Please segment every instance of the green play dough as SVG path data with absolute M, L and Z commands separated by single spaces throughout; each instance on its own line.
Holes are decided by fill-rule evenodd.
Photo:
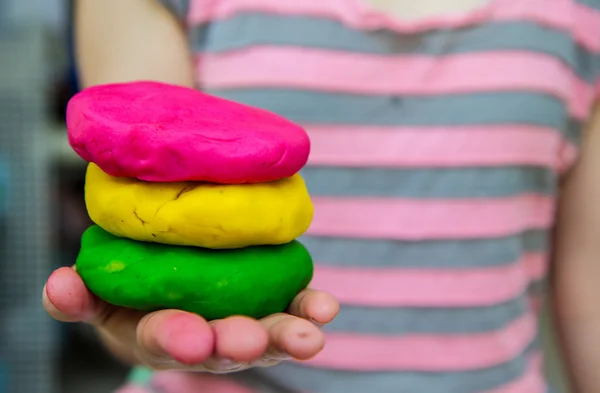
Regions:
M 76 269 L 91 292 L 110 304 L 146 311 L 173 308 L 196 313 L 209 320 L 222 318 L 233 315 L 242 315 L 257 318 L 284 311 L 296 295 L 309 284 L 313 274 L 312 258 L 304 246 L 297 241 L 277 246 L 259 246 L 240 249 L 218 250 L 140 242 L 114 236 L 97 226 L 92 226 L 82 236 L 81 249 L 76 262 Z

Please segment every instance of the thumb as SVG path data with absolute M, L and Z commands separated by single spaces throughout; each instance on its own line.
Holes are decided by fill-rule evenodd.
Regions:
M 88 290 L 83 281 L 73 268 L 63 267 L 54 271 L 49 277 L 43 290 L 42 299 L 43 306 L 48 314 L 55 319 L 62 322 L 84 322 L 89 323 L 111 336 L 122 338 L 135 341 L 136 329 L 137 325 L 144 313 L 113 306 L 99 299 Z
M 50 316 L 59 321 L 64 322 L 94 322 L 102 312 L 106 305 L 98 299 L 89 291 L 80 277 L 73 268 L 67 267 L 63 267 L 54 271 L 49 277 L 43 290 L 42 299 L 43 306 Z

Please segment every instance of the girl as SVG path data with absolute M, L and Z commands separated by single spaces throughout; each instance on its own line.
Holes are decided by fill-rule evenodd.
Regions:
M 540 285 L 551 271 L 551 295 L 575 393 L 600 392 L 600 309 L 598 305 L 600 268 L 600 112 L 595 109 L 600 71 L 600 0 L 161 0 L 79 0 L 76 11 L 79 68 L 84 85 L 139 80 L 156 80 L 196 87 L 212 94 L 276 112 L 306 127 L 314 144 L 309 165 L 303 173 L 316 205 L 315 221 L 304 240 L 318 262 L 313 287 L 294 302 L 289 315 L 276 315 L 259 322 L 236 317 L 208 325 L 198 317 L 172 310 L 143 316 L 97 304 L 71 269 L 54 272 L 44 293 L 47 310 L 59 320 L 92 322 L 114 351 L 135 364 L 145 363 L 158 372 L 139 370 L 129 388 L 142 392 L 247 392 L 249 376 L 241 384 L 206 374 L 274 364 L 287 356 L 310 362 L 288 362 L 254 372 L 252 386 L 276 386 L 277 391 L 325 393 L 393 392 L 456 393 L 545 393 L 536 319 L 544 296 Z M 322 333 L 309 320 L 325 325 L 326 348 Z M 337 302 L 325 293 L 333 293 L 342 305 L 337 319 Z

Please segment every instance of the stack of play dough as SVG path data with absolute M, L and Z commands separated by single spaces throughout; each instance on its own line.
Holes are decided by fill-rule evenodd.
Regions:
M 204 94 L 192 89 L 152 82 L 137 82 L 97 86 L 84 90 L 73 98 L 68 105 L 67 124 L 71 146 L 88 164 L 85 195 L 88 212 L 95 224 L 84 233 L 75 268 L 90 290 L 104 300 L 112 304 L 141 310 L 175 308 L 197 313 L 210 320 L 235 315 L 245 315 L 257 318 L 285 310 L 296 294 L 307 286 L 312 277 L 313 267 L 310 255 L 296 238 L 306 231 L 312 219 L 313 207 L 303 180 L 298 173 L 307 160 L 311 144 L 304 130 L 291 122 L 268 112 Z

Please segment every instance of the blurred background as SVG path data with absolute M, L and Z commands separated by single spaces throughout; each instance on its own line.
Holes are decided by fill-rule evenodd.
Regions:
M 80 393 L 111 392 L 122 382 L 127 370 L 113 361 L 96 342 L 93 334 L 83 326 L 56 323 L 46 316 L 40 304 L 41 291 L 46 278 L 54 268 L 73 264 L 78 250 L 79 237 L 89 223 L 83 203 L 83 182 L 84 164 L 68 147 L 64 123 L 65 102 L 78 90 L 70 49 L 70 5 L 68 0 L 0 0 L 0 260 L 2 264 L 0 278 L 0 393 Z
M 83 184 L 84 164 L 68 147 L 64 122 L 64 111 L 67 101 L 77 90 L 77 81 L 71 49 L 70 0 L 0 0 L 0 260 L 2 264 L 0 292 L 0 393 L 111 393 L 123 380 L 128 369 L 114 362 L 98 344 L 93 333 L 84 326 L 59 324 L 47 317 L 40 304 L 41 289 L 52 269 L 73 264 L 78 251 L 80 235 L 89 224 L 83 201 Z M 543 321 L 546 345 L 548 349 L 547 369 L 550 378 L 559 389 L 564 387 L 547 315 Z

